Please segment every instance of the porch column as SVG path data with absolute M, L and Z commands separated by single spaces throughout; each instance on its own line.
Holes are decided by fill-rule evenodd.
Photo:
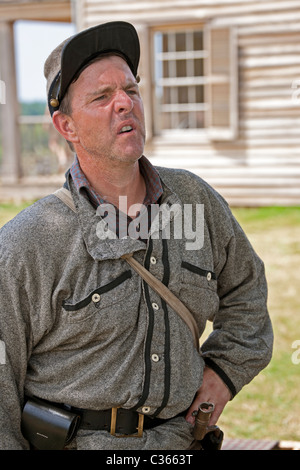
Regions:
M 0 176 L 2 184 L 11 183 L 16 183 L 21 176 L 21 161 L 20 138 L 18 119 L 19 113 L 19 109 L 17 93 L 14 42 L 14 37 L 13 22 L 0 22 L 0 79 L 5 85 L 5 101 L 2 94 L 2 101 L 0 104 L 1 124 L 2 146 L 2 163 L 0 171 Z

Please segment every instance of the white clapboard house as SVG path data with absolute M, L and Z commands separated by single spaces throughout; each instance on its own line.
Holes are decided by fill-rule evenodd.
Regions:
M 139 32 L 142 53 L 140 66 L 141 86 L 146 112 L 147 134 L 146 154 L 154 164 L 189 169 L 202 177 L 220 191 L 232 205 L 300 205 L 300 0 L 78 0 L 71 2 L 70 20 L 75 21 L 78 31 L 107 21 L 122 20 L 132 22 Z M 56 4 L 66 8 L 68 2 L 42 2 L 24 2 L 30 4 Z

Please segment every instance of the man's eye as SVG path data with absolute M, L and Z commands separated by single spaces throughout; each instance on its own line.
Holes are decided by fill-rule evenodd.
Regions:
M 92 100 L 95 102 L 101 102 L 106 100 L 106 98 L 107 100 L 109 95 L 106 92 L 105 94 L 95 95 L 94 99 Z
M 133 89 L 129 90 L 127 90 L 127 94 L 132 95 L 136 95 L 137 94 L 137 90 Z

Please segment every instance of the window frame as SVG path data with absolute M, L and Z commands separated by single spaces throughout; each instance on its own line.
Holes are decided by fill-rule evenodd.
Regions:
M 236 29 L 232 27 L 225 27 L 229 30 L 230 43 L 228 49 L 229 72 L 227 77 L 213 74 L 211 69 L 210 58 L 212 32 L 220 28 L 212 25 L 201 22 L 197 23 L 174 24 L 154 26 L 150 29 L 149 37 L 151 45 L 149 50 L 151 63 L 151 104 L 152 110 L 151 139 L 160 144 L 167 144 L 171 142 L 178 143 L 188 142 L 192 143 L 208 143 L 214 140 L 233 140 L 237 138 L 238 106 L 238 90 L 237 69 L 238 67 Z M 203 106 L 204 116 L 204 128 L 188 128 L 160 129 L 157 125 L 160 119 L 158 107 L 157 108 L 155 66 L 156 68 L 155 45 L 154 37 L 157 32 L 165 33 L 170 32 L 178 33 L 198 30 L 203 32 L 203 47 L 202 54 L 204 62 L 204 73 L 203 77 L 194 77 L 194 81 L 189 78 L 181 77 L 174 77 L 178 84 L 181 80 L 185 81 L 185 86 L 192 84 L 203 84 L 204 90 L 204 102 Z M 228 96 L 230 117 L 230 126 L 226 128 L 222 128 L 212 125 L 210 114 L 210 109 L 212 108 L 211 97 L 211 92 L 212 86 L 217 83 L 228 83 L 230 87 L 230 96 Z M 187 57 L 190 51 L 186 51 L 182 53 L 182 57 Z M 176 52 L 177 58 L 180 56 L 181 52 Z M 172 52 L 167 52 L 166 55 L 172 56 Z M 200 54 L 197 50 L 195 53 Z

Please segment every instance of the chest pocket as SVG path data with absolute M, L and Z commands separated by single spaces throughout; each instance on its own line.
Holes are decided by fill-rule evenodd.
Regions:
M 119 303 L 127 297 L 130 296 L 131 290 L 127 282 L 132 276 L 132 271 L 127 270 L 110 282 L 104 285 L 99 287 L 91 292 L 84 298 L 75 303 L 71 303 L 66 300 L 62 305 L 64 311 L 69 313 L 68 318 L 70 322 L 80 322 L 85 320 L 96 313 L 100 313 L 107 308 L 112 306 L 117 303 Z
M 183 261 L 181 265 L 181 275 L 180 298 L 187 307 L 194 315 L 199 327 L 200 333 L 204 330 L 207 319 L 208 320 L 212 321 L 214 316 L 217 312 L 219 307 L 219 298 L 217 292 L 217 278 L 215 273 L 211 270 L 197 266 L 185 261 Z
M 201 277 L 204 278 L 209 282 L 212 280 L 217 280 L 215 273 L 209 270 L 203 269 L 199 267 L 183 261 L 181 265 L 181 267 L 191 272 L 196 274 Z M 207 287 L 212 287 L 208 285 L 207 285 Z

